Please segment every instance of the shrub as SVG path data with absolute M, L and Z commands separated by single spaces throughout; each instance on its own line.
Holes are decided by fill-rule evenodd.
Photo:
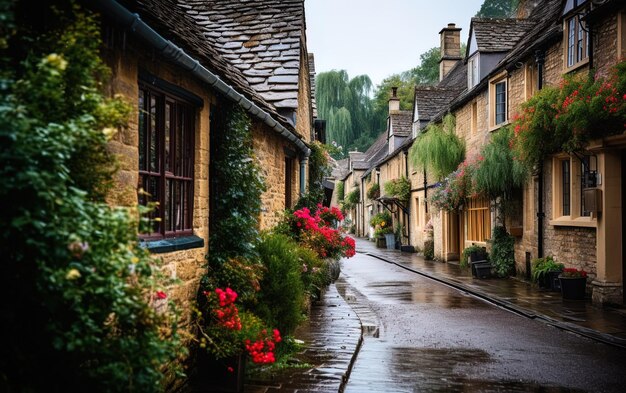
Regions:
M 357 187 L 349 193 L 346 197 L 346 202 L 353 206 L 360 202 L 360 189 Z
M 424 242 L 424 248 L 423 252 L 424 254 L 424 258 L 427 260 L 433 260 L 434 258 L 434 240 L 430 239 L 429 239 Z
M 380 187 L 378 183 L 373 183 L 368 189 L 367 193 L 367 197 L 368 199 L 373 200 L 380 197 Z
M 492 245 L 490 257 L 491 257 L 492 264 L 497 275 L 501 277 L 505 277 L 513 273 L 515 265 L 514 252 L 514 238 L 507 233 L 505 228 L 501 226 L 496 226 L 493 230 L 492 239 L 489 241 Z
M 258 248 L 261 261 L 267 270 L 261 284 L 261 290 L 258 296 L 259 303 L 255 310 L 258 316 L 270 325 L 275 326 L 285 335 L 291 334 L 303 319 L 303 311 L 305 287 L 301 277 L 302 273 L 302 263 L 297 251 L 298 245 L 287 236 L 280 234 L 264 233 L 261 238 Z
M 543 280 L 546 275 L 550 272 L 555 271 L 563 271 L 564 267 L 564 264 L 555 262 L 552 256 L 548 256 L 543 258 L 537 258 L 532 261 L 532 269 L 531 278 L 533 282 L 537 283 Z
M 401 178 L 395 179 L 389 181 L 384 184 L 385 193 L 390 196 L 398 198 L 401 201 L 406 202 L 410 199 L 411 185 L 410 181 L 406 177 L 402 176 Z
M 473 252 L 474 253 L 481 256 L 486 260 L 490 259 L 484 247 L 477 245 L 474 244 L 464 249 L 461 257 L 460 264 L 461 267 L 467 267 L 469 263 L 469 258 Z
M 344 200 L 345 194 L 345 185 L 343 181 L 339 181 L 336 185 L 337 200 L 340 202 Z
M 22 22 L 11 44 L 12 53 L 25 53 L 25 58 L 12 58 L 11 75 L 3 70 L 0 100 L 0 173 L 4 179 L 0 194 L 0 230 L 0 254 L 3 258 L 0 286 L 3 302 L 0 317 L 4 333 L 1 340 L 0 391 L 33 391 L 152 392 L 162 390 L 163 368 L 184 352 L 178 339 L 176 317 L 167 306 L 166 281 L 160 277 L 156 263 L 137 242 L 138 226 L 147 227 L 148 222 L 138 219 L 137 209 L 114 208 L 99 202 L 106 190 L 99 186 L 110 181 L 111 168 L 100 166 L 106 154 L 107 140 L 124 121 L 129 110 L 122 101 L 106 99 L 100 89 L 105 70 L 99 57 L 100 29 L 94 18 L 76 7 L 60 6 L 64 12 L 46 20 L 55 25 L 27 26 Z M 53 14 L 47 2 L 37 12 Z M 96 180 L 85 181 L 92 174 Z
M 322 288 L 327 287 L 331 282 L 330 269 L 327 261 L 320 259 L 316 253 L 308 248 L 298 247 L 296 250 L 297 255 L 301 263 L 302 271 L 302 278 L 306 292 L 314 299 L 316 300 L 320 293 Z

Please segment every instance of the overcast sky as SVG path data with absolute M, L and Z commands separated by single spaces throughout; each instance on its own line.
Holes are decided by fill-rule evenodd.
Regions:
M 461 35 L 462 43 L 467 41 L 470 20 L 479 10 L 483 0 L 305 0 L 308 51 L 314 53 L 317 73 L 337 69 L 346 69 L 350 78 L 363 74 L 368 74 L 376 86 L 387 76 L 414 68 L 419 62 L 419 55 L 434 47 L 439 47 L 439 31 L 449 23 L 453 23 L 462 28 Z

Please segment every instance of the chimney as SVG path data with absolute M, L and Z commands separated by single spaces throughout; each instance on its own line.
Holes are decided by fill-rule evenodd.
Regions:
M 398 87 L 392 87 L 392 95 L 390 99 L 389 100 L 389 114 L 393 111 L 399 111 L 400 109 L 400 100 L 397 96 L 397 91 Z
M 440 47 L 441 59 L 439 63 L 440 67 L 440 73 L 439 80 L 441 81 L 448 73 L 455 64 L 462 59 L 461 54 L 461 49 L 460 34 L 461 28 L 456 28 L 455 23 L 449 23 L 447 27 L 443 28 L 439 33 L 440 35 Z

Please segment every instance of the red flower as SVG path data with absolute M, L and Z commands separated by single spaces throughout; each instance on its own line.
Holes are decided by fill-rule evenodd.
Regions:
M 161 291 L 157 291 L 156 294 L 157 299 L 165 299 L 167 298 L 167 294 L 165 292 Z

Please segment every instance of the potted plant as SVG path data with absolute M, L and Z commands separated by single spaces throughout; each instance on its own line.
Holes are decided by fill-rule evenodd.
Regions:
M 558 263 L 554 261 L 553 257 L 547 256 L 548 257 L 534 259 L 532 262 L 532 268 L 531 277 L 532 281 L 538 284 L 542 288 L 553 290 L 560 290 L 560 282 L 558 278 L 559 274 L 563 271 L 564 267 L 563 263 Z
M 387 212 L 382 212 L 374 215 L 370 220 L 370 224 L 374 229 L 374 235 L 376 239 L 376 243 L 377 247 L 381 248 L 385 246 L 383 243 L 385 236 L 389 233 L 393 233 L 393 229 L 391 227 L 391 223 L 392 219 L 390 214 Z
M 580 270 L 575 268 L 564 268 L 559 277 L 563 299 L 574 300 L 584 300 L 585 298 L 586 282 L 587 274 L 584 270 Z
M 244 311 L 240 312 L 235 303 L 238 296 L 236 292 L 229 288 L 223 289 L 217 288 L 213 291 L 204 291 L 201 301 L 201 307 L 203 311 L 197 310 L 197 320 L 200 336 L 199 340 L 201 350 L 198 359 L 199 380 L 200 388 L 211 391 L 232 392 L 242 392 L 245 373 L 245 365 L 248 355 L 254 363 L 265 364 L 275 362 L 274 350 L 277 343 L 282 340 L 279 331 L 275 328 L 270 334 L 261 320 L 251 313 Z

